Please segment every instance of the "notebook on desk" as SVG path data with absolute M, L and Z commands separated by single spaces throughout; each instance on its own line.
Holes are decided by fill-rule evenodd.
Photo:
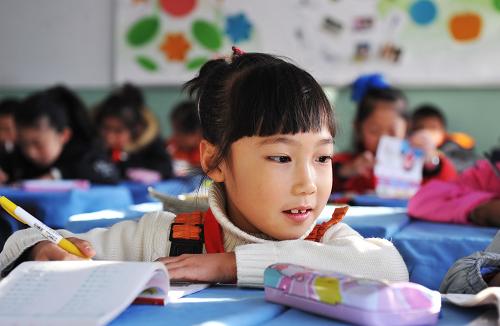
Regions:
M 198 284 L 193 287 L 184 286 L 179 288 L 170 287 L 168 273 L 163 264 L 152 262 L 77 261 L 76 261 L 59 261 L 55 262 L 26 262 L 21 264 L 0 282 L 0 324 L 61 325 L 101 325 L 109 323 L 132 303 L 164 305 L 170 300 L 198 291 L 207 286 Z

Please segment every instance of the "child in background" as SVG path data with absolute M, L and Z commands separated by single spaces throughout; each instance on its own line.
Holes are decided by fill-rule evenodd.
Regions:
M 16 139 L 16 132 L 14 116 L 15 111 L 19 106 L 19 101 L 14 99 L 4 99 L 0 104 L 0 184 L 8 181 L 8 175 L 3 171 L 2 167 L 9 158 L 8 158 L 14 150 Z
M 331 158 L 333 154 L 334 121 L 331 107 L 321 87 L 308 73 L 292 64 L 271 55 L 255 53 L 245 54 L 236 49 L 231 58 L 211 60 L 202 67 L 198 76 L 185 85 L 191 94 L 196 94 L 203 134 L 200 150 L 202 168 L 214 182 L 209 192 L 210 209 L 203 216 L 204 239 L 199 237 L 201 226 L 194 226 L 186 222 L 200 223 L 198 214 L 177 216 L 168 212 L 148 213 L 138 221 L 126 221 L 115 225 L 108 229 L 95 229 L 71 239 L 88 257 L 96 254 L 95 259 L 161 261 L 165 264 L 173 280 L 212 282 L 231 282 L 237 280 L 238 285 L 263 287 L 263 269 L 276 262 L 301 264 L 307 267 L 358 275 L 369 278 L 406 281 L 409 275 L 401 256 L 389 241 L 382 239 L 365 239 L 335 216 L 328 222 L 316 227 L 316 221 L 328 200 L 332 184 Z M 41 259 L 76 259 L 76 257 L 43 240 L 36 230 L 22 230 L 10 237 L 0 255 L 0 270 L 6 271 L 24 258 Z M 196 244 L 190 248 L 182 247 L 182 229 L 188 233 L 190 225 L 193 232 L 188 235 Z M 69 232 L 61 231 L 66 236 L 72 236 Z
M 117 181 L 117 174 L 112 165 L 106 160 L 105 155 L 93 138 L 93 129 L 86 109 L 83 104 L 75 94 L 63 86 L 59 86 L 33 94 L 23 101 L 15 113 L 18 146 L 6 163 L 5 170 L 8 176 L 8 182 L 29 179 L 86 179 L 96 183 L 112 183 Z
M 177 176 L 183 176 L 197 172 L 201 168 L 200 159 L 199 145 L 202 139 L 202 135 L 201 126 L 196 105 L 193 101 L 184 101 L 175 106 L 170 115 L 170 119 L 173 131 L 171 137 L 167 141 L 167 149 L 172 157 L 174 173 Z
M 475 294 L 489 287 L 500 287 L 500 232 L 498 232 L 493 241 L 483 252 L 478 252 L 458 260 L 449 270 L 444 279 L 440 287 L 440 293 L 452 293 Z
M 436 107 L 432 105 L 427 104 L 416 108 L 412 115 L 411 122 L 411 129 L 413 133 L 420 130 L 428 130 L 436 147 L 450 159 L 459 173 L 467 168 L 472 166 L 477 159 L 474 149 L 475 142 L 470 136 L 464 133 L 448 133 L 446 129 L 447 125 L 446 119 L 440 110 Z
M 359 101 L 354 122 L 354 137 L 355 153 L 340 153 L 334 157 L 334 191 L 350 191 L 361 193 L 374 190 L 375 186 L 374 168 L 376 151 L 380 138 L 385 135 L 402 139 L 406 137 L 407 127 L 406 109 L 407 103 L 406 97 L 400 90 L 390 87 L 380 75 L 370 75 L 362 77 L 355 82 L 353 88 L 353 99 Z M 409 136 L 410 145 L 423 149 L 425 157 L 425 162 L 423 174 L 425 182 L 432 178 L 447 180 L 454 178 L 456 173 L 452 163 L 443 155 L 437 151 L 429 135 L 421 130 Z
M 170 158 L 159 135 L 159 126 L 154 114 L 145 107 L 143 96 L 138 88 L 130 84 L 126 84 L 113 93 L 98 105 L 95 111 L 95 120 L 108 151 L 110 159 L 115 163 L 119 170 L 122 179 L 150 183 L 172 177 L 172 170 Z
M 500 227 L 500 149 L 491 151 L 490 159 L 477 161 L 475 166 L 464 171 L 456 180 L 446 182 L 438 180 L 430 182 L 422 187 L 409 202 L 408 211 L 411 217 L 438 222 L 465 224 L 471 223 L 482 226 L 489 226 Z
M 18 100 L 12 99 L 6 99 L 0 102 L 0 157 L 13 152 L 16 139 L 16 132 L 14 114 L 16 110 L 20 104 Z

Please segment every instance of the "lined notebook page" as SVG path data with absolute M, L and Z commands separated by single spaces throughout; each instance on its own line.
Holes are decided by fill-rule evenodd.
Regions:
M 93 324 L 105 324 L 126 308 L 145 287 L 149 280 L 159 271 L 159 278 L 163 277 L 166 291 L 168 291 L 168 274 L 161 263 L 122 262 L 71 261 L 73 262 L 27 262 L 20 265 L 5 279 L 0 282 L 0 323 L 14 321 L 32 323 L 62 324 L 75 323 L 88 325 Z

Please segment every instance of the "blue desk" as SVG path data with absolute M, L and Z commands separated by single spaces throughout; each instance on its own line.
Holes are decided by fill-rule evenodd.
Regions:
M 286 308 L 280 305 L 269 303 L 264 300 L 264 290 L 252 289 L 239 289 L 228 285 L 228 287 L 220 287 L 210 288 L 168 304 L 164 307 L 158 306 L 150 306 L 132 305 L 109 325 L 189 325 L 200 324 L 204 322 L 210 322 L 214 325 L 259 325 L 274 318 L 284 312 Z
M 212 325 L 285 325 L 289 326 L 296 325 L 323 325 L 327 323 L 334 325 L 346 325 L 344 323 L 318 316 L 265 301 L 263 290 L 255 289 L 241 289 L 233 287 L 217 287 L 207 289 L 171 303 L 166 306 L 142 306 L 132 305 L 109 325 L 190 325 L 206 323 Z M 485 309 L 462 309 L 446 305 L 443 308 L 439 325 L 463 325 L 480 315 Z
M 410 222 L 410 218 L 407 216 L 405 208 L 389 207 L 373 207 L 351 206 L 348 211 L 343 221 L 357 231 L 364 237 L 371 237 L 390 238 Z M 331 217 L 334 209 L 333 205 L 327 205 L 325 209 L 320 215 L 319 222 L 327 220 Z
M 344 322 L 330 319 L 317 315 L 312 314 L 295 309 L 288 309 L 282 314 L 268 322 L 264 323 L 265 326 L 280 326 L 284 325 L 288 326 L 319 325 L 350 325 Z M 438 321 L 437 325 L 450 325 L 448 326 L 464 325 L 472 321 L 486 311 L 485 308 L 464 309 L 448 304 L 443 304 L 440 318 Z
M 374 194 L 363 194 L 361 195 L 349 193 L 332 193 L 329 198 L 329 202 L 334 203 L 345 203 L 354 206 L 368 206 L 375 207 L 373 206 L 390 207 L 408 207 L 408 199 L 384 198 L 380 197 Z
M 127 188 L 118 186 L 112 186 L 96 185 L 87 190 L 73 190 L 62 192 L 30 192 L 14 188 L 10 188 L 4 187 L 0 188 L 0 195 L 4 195 L 19 205 L 50 226 L 56 228 L 64 227 L 69 217 L 75 214 L 105 209 L 125 209 L 132 204 L 132 198 Z
M 416 221 L 412 221 L 399 232 L 394 235 L 392 240 L 403 257 L 410 273 L 410 281 L 419 283 L 429 288 L 437 290 L 443 278 L 448 270 L 455 261 L 474 252 L 484 250 L 492 240 L 498 230 L 497 228 L 491 228 L 470 226 Z
M 185 193 L 189 193 L 195 191 L 199 187 L 201 183 L 202 178 L 201 174 L 196 176 L 180 178 L 175 178 L 159 182 L 152 184 L 145 184 L 134 182 L 127 181 L 120 184 L 124 186 L 130 190 L 134 203 L 137 204 L 154 201 L 154 199 L 149 196 L 147 189 L 148 187 L 152 187 L 159 192 L 166 194 L 173 195 L 179 195 Z
M 152 202 L 150 203 L 146 203 L 133 205 L 124 210 L 103 210 L 95 212 L 72 215 L 69 219 L 64 228 L 74 233 L 83 233 L 88 231 L 93 228 L 102 227 L 108 227 L 113 225 L 113 224 L 127 220 L 135 220 L 141 218 L 145 213 L 149 212 L 162 210 L 162 203 L 158 202 Z
M 351 202 L 352 205 L 361 206 L 373 206 L 396 207 L 407 207 L 408 203 L 408 200 L 404 199 L 386 198 L 382 198 L 375 195 L 356 195 L 352 197 Z

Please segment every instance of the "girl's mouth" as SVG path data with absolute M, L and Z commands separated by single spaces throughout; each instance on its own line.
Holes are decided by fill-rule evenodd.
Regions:
M 293 221 L 297 223 L 301 223 L 308 219 L 311 215 L 312 209 L 308 208 L 309 209 L 295 209 L 287 210 L 283 211 L 284 214 Z

